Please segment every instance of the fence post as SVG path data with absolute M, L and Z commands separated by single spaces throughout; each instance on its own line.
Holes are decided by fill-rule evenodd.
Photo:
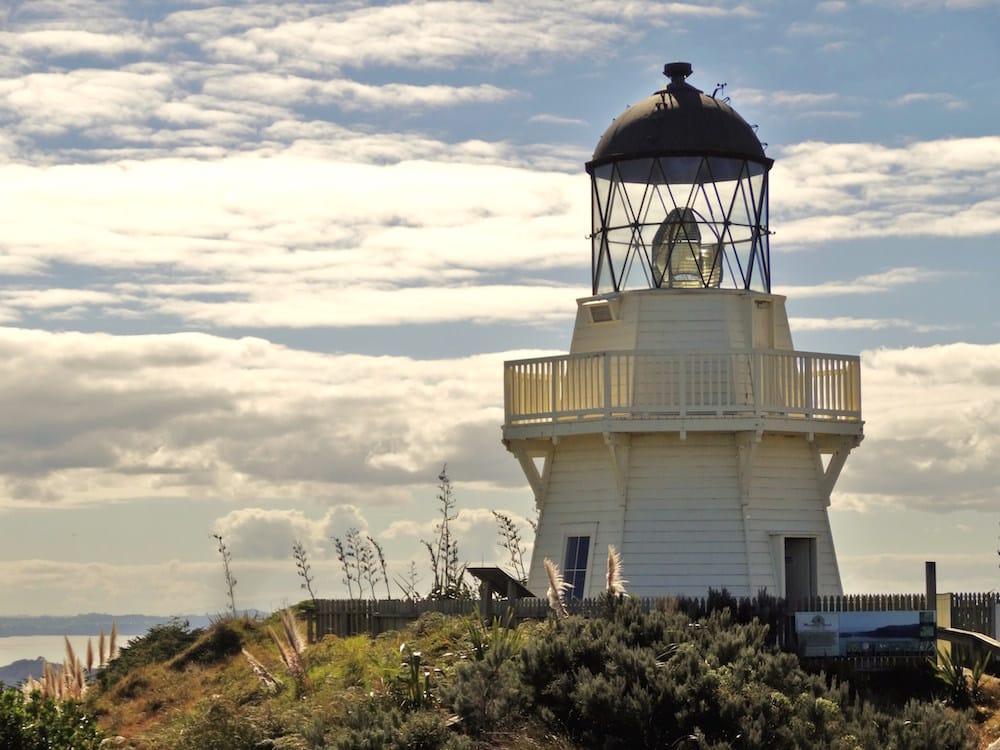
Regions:
M 936 609 L 937 594 L 936 581 L 936 562 L 932 561 L 925 561 L 926 605 L 927 609 Z

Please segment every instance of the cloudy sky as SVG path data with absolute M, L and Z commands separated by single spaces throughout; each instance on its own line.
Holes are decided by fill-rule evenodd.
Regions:
M 834 496 L 831 515 L 846 591 L 921 591 L 924 560 L 938 560 L 939 590 L 996 589 L 1000 477 L 1000 336 L 995 289 L 1000 273 L 1000 95 L 1000 4 L 997 0 L 729 1 L 688 3 L 531 0 L 395 2 L 223 2 L 219 0 L 8 0 L 0 8 L 0 614 L 222 612 L 227 600 L 213 533 L 222 534 L 232 555 L 238 607 L 274 608 L 302 598 L 290 548 L 299 539 L 309 552 L 320 597 L 344 593 L 330 539 L 353 527 L 380 540 L 397 576 L 415 560 L 425 590 L 431 581 L 421 540 L 433 534 L 437 474 L 445 462 L 455 484 L 461 557 L 475 564 L 499 558 L 492 508 L 525 522 L 534 504 L 516 462 L 500 444 L 503 360 L 566 351 L 577 299 L 589 293 L 589 184 L 583 168 L 602 132 L 624 108 L 661 87 L 664 62 L 690 60 L 693 84 L 710 92 L 719 84 L 776 160 L 770 189 L 774 291 L 786 295 L 797 349 L 862 355 L 866 440 L 851 456 Z

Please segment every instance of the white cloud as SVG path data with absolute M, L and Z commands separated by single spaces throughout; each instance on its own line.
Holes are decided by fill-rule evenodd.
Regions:
M 170 315 L 199 324 L 268 326 L 361 325 L 452 320 L 549 320 L 567 316 L 574 291 L 552 283 L 525 287 L 493 278 L 499 275 L 529 278 L 553 268 L 580 268 L 590 251 L 579 230 L 587 225 L 585 181 L 564 174 L 490 165 L 415 161 L 384 165 L 327 161 L 293 149 L 205 162 L 191 159 L 33 167 L 22 165 L 0 167 L 9 188 L 0 188 L 7 252 L 26 268 L 57 264 L 113 270 L 115 281 L 94 281 L 91 289 L 76 293 L 73 302 L 123 317 Z M 38 312 L 70 301 L 71 293 L 42 288 L 56 285 L 37 275 L 0 293 L 3 309 Z
M 867 318 L 845 317 L 823 318 L 807 318 L 798 317 L 790 319 L 791 330 L 804 331 L 851 330 L 879 330 L 891 328 L 912 329 L 917 327 L 912 321 L 896 318 Z
M 50 136 L 112 123 L 147 118 L 165 101 L 174 84 L 170 77 L 162 72 L 147 73 L 122 70 L 83 69 L 59 73 L 34 73 L 23 77 L 0 81 L 0 112 L 16 119 L 15 129 L 19 132 Z
M 353 7 L 265 24 L 256 18 L 254 26 L 239 30 L 230 27 L 224 36 L 206 35 L 206 17 L 194 11 L 172 21 L 183 31 L 199 27 L 204 48 L 218 59 L 317 73 L 333 69 L 388 65 L 427 68 L 451 66 L 463 59 L 474 58 L 482 63 L 509 64 L 535 56 L 552 57 L 603 49 L 624 33 L 622 29 L 581 7 L 546 4 L 511 5 L 458 2 L 429 2 L 418 5 L 400 4 L 372 7 Z M 214 9 L 206 13 L 218 18 Z
M 783 148 L 772 172 L 772 227 L 777 230 L 776 242 L 799 244 L 864 237 L 902 237 L 906 236 L 973 237 L 1000 233 L 1000 201 L 995 197 L 1000 191 L 1000 137 L 985 137 L 916 142 L 899 148 L 873 144 L 803 143 Z
M 563 117 L 552 114 L 538 114 L 530 117 L 528 121 L 561 126 L 569 125 L 574 126 L 584 126 L 588 124 L 584 121 L 579 119 Z
M 866 439 L 850 458 L 839 486 L 838 503 L 857 508 L 875 504 L 940 512 L 954 510 L 995 508 L 1000 489 L 1000 468 L 994 458 L 1000 454 L 1000 344 L 982 345 L 958 343 L 931 347 L 869 351 L 862 354 L 863 411 Z
M 817 93 L 759 89 L 751 88 L 740 88 L 736 95 L 741 107 L 767 108 L 776 107 L 804 110 L 811 110 L 821 106 L 828 106 L 838 102 L 843 96 L 836 93 Z
M 159 44 L 134 33 L 103 33 L 79 29 L 40 29 L 15 32 L 0 32 L 0 45 L 24 55 L 43 53 L 48 57 L 63 58 L 78 55 L 95 55 L 101 57 L 113 57 L 126 52 L 152 52 Z
M 409 502 L 394 486 L 425 482 L 446 459 L 462 465 L 481 481 L 520 485 L 515 462 L 508 460 L 498 438 L 502 415 L 502 354 L 445 360 L 329 355 L 294 350 L 257 339 L 230 340 L 206 335 L 121 336 L 0 329 L 0 407 L 6 416 L 0 430 L 0 473 L 5 481 L 0 503 L 98 503 L 170 496 L 324 502 L 332 506 L 357 503 L 363 498 L 365 507 Z
M 378 85 L 366 84 L 344 79 L 318 79 L 292 75 L 257 72 L 214 76 L 205 82 L 204 93 L 224 99 L 249 99 L 269 102 L 280 101 L 286 105 L 299 104 L 334 104 L 345 110 L 363 109 L 376 112 L 388 109 L 423 107 L 442 107 L 470 103 L 490 103 L 499 102 L 514 96 L 515 92 L 487 84 L 471 86 L 419 85 L 392 83 Z
M 901 95 L 895 98 L 892 103 L 898 106 L 906 106 L 914 104 L 930 103 L 946 109 L 952 110 L 963 109 L 967 106 L 965 102 L 953 94 L 942 92 L 931 93 L 925 92 L 913 92 Z
M 899 267 L 873 274 L 866 274 L 847 281 L 830 281 L 806 286 L 786 285 L 775 287 L 773 292 L 797 299 L 816 297 L 882 293 L 897 288 L 914 284 L 936 283 L 957 276 L 959 272 L 944 272 L 914 267 Z
M 918 593 L 925 591 L 924 565 L 927 560 L 934 560 L 938 565 L 938 591 L 964 592 L 995 591 L 995 570 L 990 564 L 994 561 L 986 555 L 973 552 L 956 553 L 943 544 L 938 549 L 928 549 L 915 553 L 878 553 L 837 556 L 845 591 L 855 594 Z
M 292 546 L 296 541 L 301 541 L 307 549 L 324 550 L 328 541 L 325 531 L 326 519 L 316 521 L 307 517 L 302 511 L 286 509 L 270 509 L 250 507 L 234 510 L 216 521 L 214 532 L 222 536 L 225 543 L 230 550 L 239 549 L 240 555 L 250 559 L 286 559 L 291 556 Z
M 46 602 L 44 614 L 67 615 L 95 611 L 95 603 L 164 616 L 223 611 L 225 598 L 221 568 L 214 563 L 187 563 L 174 560 L 128 565 L 93 562 L 61 562 L 35 558 L 4 562 L 4 574 L 0 579 L 0 597 L 4 599 L 6 612 L 15 613 L 38 613 L 38 601 Z M 289 579 L 292 574 L 289 562 Z

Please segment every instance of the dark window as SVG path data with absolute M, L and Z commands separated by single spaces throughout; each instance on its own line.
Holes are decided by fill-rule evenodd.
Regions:
M 566 592 L 569 598 L 582 599 L 584 595 L 589 549 L 590 536 L 571 536 L 567 538 L 566 552 L 563 569 L 564 580 L 568 585 Z

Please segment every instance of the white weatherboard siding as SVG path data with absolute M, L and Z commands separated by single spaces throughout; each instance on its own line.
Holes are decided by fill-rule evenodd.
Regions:
M 555 449 L 550 482 L 541 514 L 528 588 L 541 596 L 548 587 L 541 561 L 548 556 L 561 566 L 566 536 L 592 535 L 588 577 L 588 595 L 600 593 L 608 543 L 621 550 L 629 591 L 643 597 L 670 594 L 701 596 L 710 588 L 725 588 L 734 595 L 753 595 L 763 588 L 774 594 L 783 594 L 780 570 L 772 549 L 775 536 L 816 539 L 817 587 L 822 593 L 839 593 L 841 588 L 821 484 L 809 445 L 803 436 L 765 435 L 755 451 L 750 496 L 745 502 L 741 493 L 740 464 L 735 435 L 722 433 L 692 433 L 682 440 L 677 433 L 633 435 L 630 445 L 626 502 L 622 506 L 612 471 L 610 452 L 599 434 L 561 439 Z
M 644 290 L 596 298 L 578 299 L 578 314 L 570 352 L 574 354 L 589 352 L 635 350 L 671 352 L 681 351 L 720 352 L 758 348 L 793 349 L 783 296 L 759 293 L 725 290 L 671 290 Z M 590 307 L 596 299 L 610 299 L 613 321 L 593 323 Z
M 600 588 L 593 587 L 594 571 L 603 574 L 608 544 L 619 544 L 621 521 L 621 509 L 616 499 L 617 491 L 609 453 L 600 435 L 585 435 L 560 441 L 553 454 L 549 491 L 540 515 L 530 568 L 528 588 L 538 596 L 544 596 L 548 588 L 548 580 L 543 565 L 544 558 L 549 557 L 562 569 L 566 537 L 573 535 L 591 536 L 587 581 L 588 595 L 599 593 Z
M 752 292 L 712 290 L 643 290 L 578 300 L 577 324 L 565 369 L 551 358 L 544 364 L 509 363 L 505 443 L 520 458 L 535 491 L 540 514 L 528 585 L 539 596 L 549 587 L 542 561 L 547 557 L 563 567 L 568 537 L 587 536 L 590 541 L 585 597 L 602 591 L 608 544 L 620 550 L 629 591 L 641 596 L 705 595 L 711 587 L 744 596 L 764 590 L 776 595 L 840 594 L 841 585 L 827 512 L 830 492 L 849 451 L 861 441 L 857 358 L 794 353 L 783 297 Z M 541 460 L 545 467 L 536 473 L 529 457 Z
M 629 590 L 643 596 L 653 596 L 666 591 L 677 594 L 703 595 L 709 587 L 741 593 L 747 586 L 746 548 L 740 509 L 739 481 L 735 442 L 731 434 L 692 434 L 682 441 L 677 434 L 654 434 L 638 436 L 632 443 L 629 492 L 622 554 L 626 577 L 630 582 Z

